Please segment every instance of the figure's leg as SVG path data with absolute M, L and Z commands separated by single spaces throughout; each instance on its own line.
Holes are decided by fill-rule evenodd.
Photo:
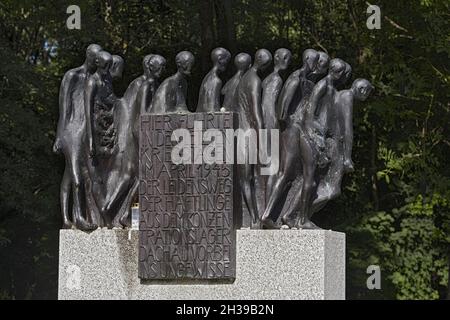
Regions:
M 315 194 L 316 198 L 313 200 L 312 207 L 310 214 L 311 215 L 323 208 L 329 200 L 329 196 L 330 192 L 329 183 L 325 181 L 326 175 L 323 180 L 319 182 L 316 188 Z M 301 206 L 301 201 L 302 187 L 300 187 L 293 199 L 292 203 L 282 218 L 283 223 L 291 228 L 295 226 L 298 214 Z
M 129 218 L 132 202 L 135 196 L 139 186 L 139 181 L 140 180 L 136 179 L 135 180 L 125 199 L 122 204 L 121 208 L 118 215 L 117 215 L 115 219 L 114 217 L 113 226 L 122 227 L 129 227 L 130 225 L 130 220 Z
M 262 220 L 265 226 L 269 228 L 273 227 L 278 218 L 281 213 L 283 205 L 281 203 L 282 199 L 286 199 L 287 195 L 296 176 L 296 164 L 300 157 L 299 154 L 300 151 L 298 142 L 298 131 L 293 127 L 288 127 L 282 136 L 280 163 L 280 170 L 278 174 L 273 177 L 270 188 L 271 192 Z
M 269 176 L 267 180 L 265 197 L 266 199 L 266 207 L 273 191 L 273 189 L 278 179 L 280 173 L 286 165 L 285 163 L 286 158 L 290 156 L 286 149 L 287 145 L 286 146 L 286 141 L 290 141 L 292 138 L 292 133 L 293 129 L 289 127 L 289 129 L 283 132 L 279 137 L 279 145 L 274 145 L 273 148 L 279 148 L 278 161 L 279 167 L 278 172 L 274 174 Z M 290 153 L 295 152 L 291 147 L 290 149 Z
M 120 198 L 129 190 L 131 179 L 130 175 L 127 174 L 122 177 L 117 187 L 115 187 L 114 191 L 112 194 L 108 192 L 107 191 L 108 196 L 107 197 L 104 205 L 102 208 L 103 215 L 104 214 L 112 209 L 117 203 Z M 114 186 L 107 186 L 108 191 L 110 191 L 108 190 Z
M 89 172 L 84 172 L 84 181 L 85 193 L 87 212 L 87 220 L 92 223 L 100 227 L 105 227 L 105 222 L 101 214 L 96 201 L 93 194 L 93 179 L 90 177 Z
M 342 165 L 338 167 L 332 165 L 330 171 L 334 173 L 331 178 L 327 184 L 329 190 L 325 195 L 321 196 L 314 200 L 310 214 L 314 214 L 314 213 L 319 211 L 330 201 L 340 196 L 341 192 L 341 184 L 343 176 L 344 171 L 344 167 Z
M 293 201 L 291 205 L 281 219 L 283 224 L 284 225 L 288 226 L 290 228 L 294 227 L 296 223 L 298 212 L 300 208 L 302 189 L 301 187 L 300 189 L 293 197 Z
M 239 165 L 240 169 L 240 173 L 239 178 L 240 179 L 241 191 L 246 205 L 252 220 L 252 228 L 259 228 L 259 219 L 256 202 L 255 187 L 254 164 L 243 164 Z
M 272 166 L 276 162 L 280 165 L 280 160 L 283 156 L 282 157 L 283 152 L 282 145 L 280 147 L 280 141 L 283 140 L 283 133 L 280 134 L 277 120 L 275 114 L 270 114 L 268 118 L 267 135 L 267 159 L 271 158 L 270 159 L 269 165 Z M 277 174 L 280 170 L 279 165 L 277 172 L 267 176 L 264 176 L 264 187 L 265 191 L 264 194 L 265 206 L 267 206 L 268 201 L 271 195 L 273 187 L 277 179 Z M 274 141 L 274 144 L 272 144 L 272 134 L 274 130 L 277 130 L 279 139 L 278 141 Z M 278 158 L 272 158 L 275 154 Z M 278 149 L 276 153 L 272 151 Z M 264 147 L 263 143 L 260 147 Z
M 63 220 L 63 224 L 62 228 L 64 229 L 68 229 L 72 228 L 72 222 L 70 221 L 69 214 L 69 203 L 71 187 L 71 177 L 70 172 L 69 165 L 66 160 L 66 164 L 63 177 L 61 182 L 60 191 L 60 200 L 62 216 Z
M 266 209 L 262 217 L 262 224 L 268 228 L 275 228 L 275 224 L 281 212 L 280 210 L 275 210 L 277 207 L 281 198 L 283 197 L 283 194 L 287 193 L 291 187 L 292 179 L 287 176 L 284 172 L 280 172 L 277 176 L 276 181 L 273 187 L 272 193 L 268 201 Z
M 315 200 L 313 201 L 311 214 L 315 214 L 313 213 L 320 211 L 327 204 L 330 199 L 331 188 L 328 182 L 320 181 L 317 188 L 317 196 Z M 323 177 L 324 180 L 327 177 Z
M 341 184 L 344 172 L 344 169 L 342 151 L 338 149 L 338 145 L 335 140 L 331 139 L 327 139 L 327 146 L 330 151 L 330 156 L 331 162 L 328 166 L 324 177 L 318 187 L 325 191 L 318 192 L 318 197 L 314 201 L 312 206 L 311 215 L 320 210 L 330 201 L 338 197 L 341 193 Z
M 82 215 L 83 209 L 82 203 L 83 199 L 82 195 L 84 194 L 84 188 L 80 166 L 80 160 L 75 157 L 72 157 L 71 162 L 72 187 L 73 197 L 73 221 L 76 227 L 81 230 L 87 231 L 96 229 L 97 225 L 89 223 Z
M 331 199 L 329 196 L 324 196 L 326 197 L 320 197 L 318 198 L 314 201 L 312 209 L 311 214 L 313 214 L 323 209 L 325 206 Z
M 317 184 L 315 180 L 316 167 L 317 165 L 316 160 L 314 156 L 314 152 L 311 144 L 305 136 L 302 136 L 300 140 L 301 146 L 301 150 L 303 170 L 303 183 L 299 200 L 299 207 L 291 207 L 295 210 L 300 209 L 300 214 L 297 226 L 304 229 L 318 229 L 318 227 L 310 221 L 311 214 L 310 213 L 312 210 L 312 202 L 313 196 L 317 189 Z
M 273 189 L 278 179 L 279 172 L 278 174 L 270 175 L 267 179 L 266 189 L 265 196 L 265 203 L 267 207 L 268 203 L 268 202 L 273 192 Z

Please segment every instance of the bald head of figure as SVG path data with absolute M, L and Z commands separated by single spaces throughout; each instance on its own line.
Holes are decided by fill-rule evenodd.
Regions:
M 161 75 L 164 71 L 166 64 L 166 59 L 160 55 L 154 54 L 155 55 L 151 55 L 150 59 L 148 61 L 147 66 L 151 75 L 155 78 L 157 79 L 161 77 Z
M 254 64 L 253 66 L 258 70 L 263 70 L 265 69 L 271 64 L 272 60 L 272 56 L 270 52 L 268 50 L 264 49 L 259 49 L 255 54 Z
M 336 82 L 341 81 L 342 77 L 344 77 L 345 69 L 345 62 L 339 58 L 335 58 L 330 61 L 329 65 L 329 69 L 328 73 L 332 81 Z
M 322 51 L 318 51 L 319 57 L 315 70 L 314 69 L 315 74 L 319 75 L 325 75 L 327 72 L 329 66 L 329 62 L 330 60 L 328 54 Z
M 110 71 L 111 75 L 113 78 L 114 79 L 118 79 L 122 78 L 124 66 L 124 61 L 122 57 L 118 55 L 113 55 L 112 58 L 112 65 Z
M 195 59 L 193 54 L 191 52 L 187 51 L 182 51 L 177 54 L 175 59 L 178 70 L 180 73 L 187 76 L 191 74 L 191 71 L 194 64 Z
M 92 71 L 96 69 L 96 61 L 97 55 L 101 50 L 102 52 L 102 48 L 100 45 L 94 44 L 92 44 L 88 46 L 86 50 L 86 64 L 88 68 Z
M 289 66 L 292 60 L 292 55 L 291 51 L 285 48 L 280 48 L 275 51 L 274 58 L 274 62 L 275 68 L 277 68 L 280 70 L 286 70 Z
M 316 68 L 319 57 L 319 55 L 317 51 L 313 49 L 305 49 L 302 56 L 303 67 L 305 67 L 309 70 L 307 71 L 312 71 Z
M 250 55 L 246 53 L 240 53 L 235 56 L 234 63 L 237 69 L 241 71 L 246 71 L 250 66 L 252 62 L 252 59 Z
M 352 85 L 352 90 L 356 99 L 360 101 L 365 101 L 369 96 L 374 89 L 374 87 L 369 81 L 365 79 L 359 78 L 354 81 Z
M 148 71 L 148 67 L 150 59 L 153 57 L 153 54 L 149 54 L 145 56 L 144 57 L 142 63 L 142 65 L 144 72 Z
M 345 67 L 344 74 L 342 81 L 342 85 L 344 85 L 348 83 L 351 78 L 352 74 L 352 68 L 350 64 L 346 62 L 343 63 L 345 63 Z
M 226 67 L 231 59 L 231 54 L 227 49 L 219 47 L 212 50 L 211 55 L 211 59 L 214 65 L 214 66 L 218 68 L 218 70 L 223 71 L 227 68 Z
M 100 51 L 97 55 L 96 62 L 97 72 L 104 74 L 110 71 L 111 66 L 113 61 L 111 54 L 106 51 Z

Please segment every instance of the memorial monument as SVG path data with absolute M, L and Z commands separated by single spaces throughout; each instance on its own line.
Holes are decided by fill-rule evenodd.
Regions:
M 323 229 L 311 222 L 313 215 L 341 193 L 342 176 L 355 168 L 351 156 L 353 140 L 352 118 L 353 102 L 366 100 L 374 88 L 368 80 L 358 78 L 345 90 L 352 73 L 351 65 L 338 58 L 331 59 L 325 52 L 307 49 L 302 53 L 302 66 L 283 80 L 283 73 L 292 61 L 292 52 L 282 47 L 272 55 L 267 49 L 257 49 L 253 61 L 248 53 L 238 53 L 233 60 L 237 72 L 227 82 L 221 78 L 232 57 L 228 49 L 216 48 L 211 52 L 212 67 L 201 83 L 196 112 L 189 112 L 187 96 L 190 92 L 188 82 L 195 59 L 190 51 L 182 51 L 175 56 L 176 73 L 159 83 L 167 62 L 163 56 L 151 53 L 143 58 L 143 74 L 131 82 L 123 97 L 117 97 L 111 80 L 122 77 L 124 60 L 94 44 L 87 47 L 85 64 L 67 72 L 62 81 L 59 98 L 60 112 L 54 151 L 65 155 L 66 165 L 60 191 L 63 228 L 60 233 L 59 299 L 345 299 L 345 234 Z M 139 203 L 139 229 L 132 229 L 130 210 L 134 201 Z M 263 80 L 260 75 L 274 60 L 273 71 Z M 267 160 L 277 169 L 273 172 L 265 170 Z M 250 226 L 243 225 L 245 214 L 249 214 Z M 267 143 L 270 137 L 280 137 L 275 142 Z

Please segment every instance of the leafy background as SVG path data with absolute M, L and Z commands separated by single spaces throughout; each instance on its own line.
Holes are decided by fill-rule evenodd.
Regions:
M 450 168 L 449 101 L 450 5 L 448 0 L 380 0 L 376 3 L 382 10 L 381 30 L 369 30 L 366 26 L 368 2 L 348 0 L 313 1 L 219 0 L 77 1 L 81 9 L 81 30 L 67 30 L 66 25 L 68 1 L 0 0 L 0 299 L 53 299 L 57 297 L 58 231 L 61 221 L 59 213 L 59 185 L 65 161 L 51 153 L 58 115 L 57 95 L 60 81 L 65 71 L 83 63 L 85 46 L 97 42 L 111 52 L 122 55 L 126 62 L 124 79 L 114 85 L 120 95 L 129 82 L 141 72 L 141 59 L 147 53 L 159 53 L 168 58 L 167 76 L 175 70 L 174 57 L 178 51 L 188 49 L 195 54 L 197 61 L 189 87 L 189 105 L 195 106 L 199 84 L 210 66 L 209 51 L 219 45 L 229 48 L 233 54 L 243 51 L 251 53 L 263 47 L 273 51 L 280 47 L 290 48 L 294 54 L 293 68 L 299 65 L 302 50 L 310 47 L 327 51 L 333 57 L 340 57 L 353 66 L 355 76 L 368 78 L 377 89 L 367 102 L 357 105 L 354 112 L 355 138 L 353 155 L 356 171 L 344 179 L 342 196 L 328 205 L 315 219 L 320 225 L 347 233 L 347 299 L 449 299 L 450 227 Z M 373 264 L 381 266 L 382 290 L 368 290 L 366 268 Z M 225 79 L 233 72 L 230 67 Z

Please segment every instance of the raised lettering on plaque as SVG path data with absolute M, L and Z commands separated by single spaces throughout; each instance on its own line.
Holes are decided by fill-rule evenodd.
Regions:
M 139 242 L 139 278 L 149 280 L 178 279 L 231 280 L 235 278 L 235 227 L 239 221 L 239 192 L 233 164 L 226 158 L 234 158 L 235 149 L 226 147 L 226 130 L 235 128 L 237 122 L 234 113 L 170 113 L 166 114 L 143 115 L 141 119 L 140 140 L 140 186 L 139 197 L 140 209 Z M 180 163 L 171 158 L 173 148 L 184 161 Z M 215 147 L 212 153 L 211 145 L 215 140 Z M 173 133 L 178 136 L 183 138 L 172 138 Z M 218 132 L 222 139 L 217 137 Z

